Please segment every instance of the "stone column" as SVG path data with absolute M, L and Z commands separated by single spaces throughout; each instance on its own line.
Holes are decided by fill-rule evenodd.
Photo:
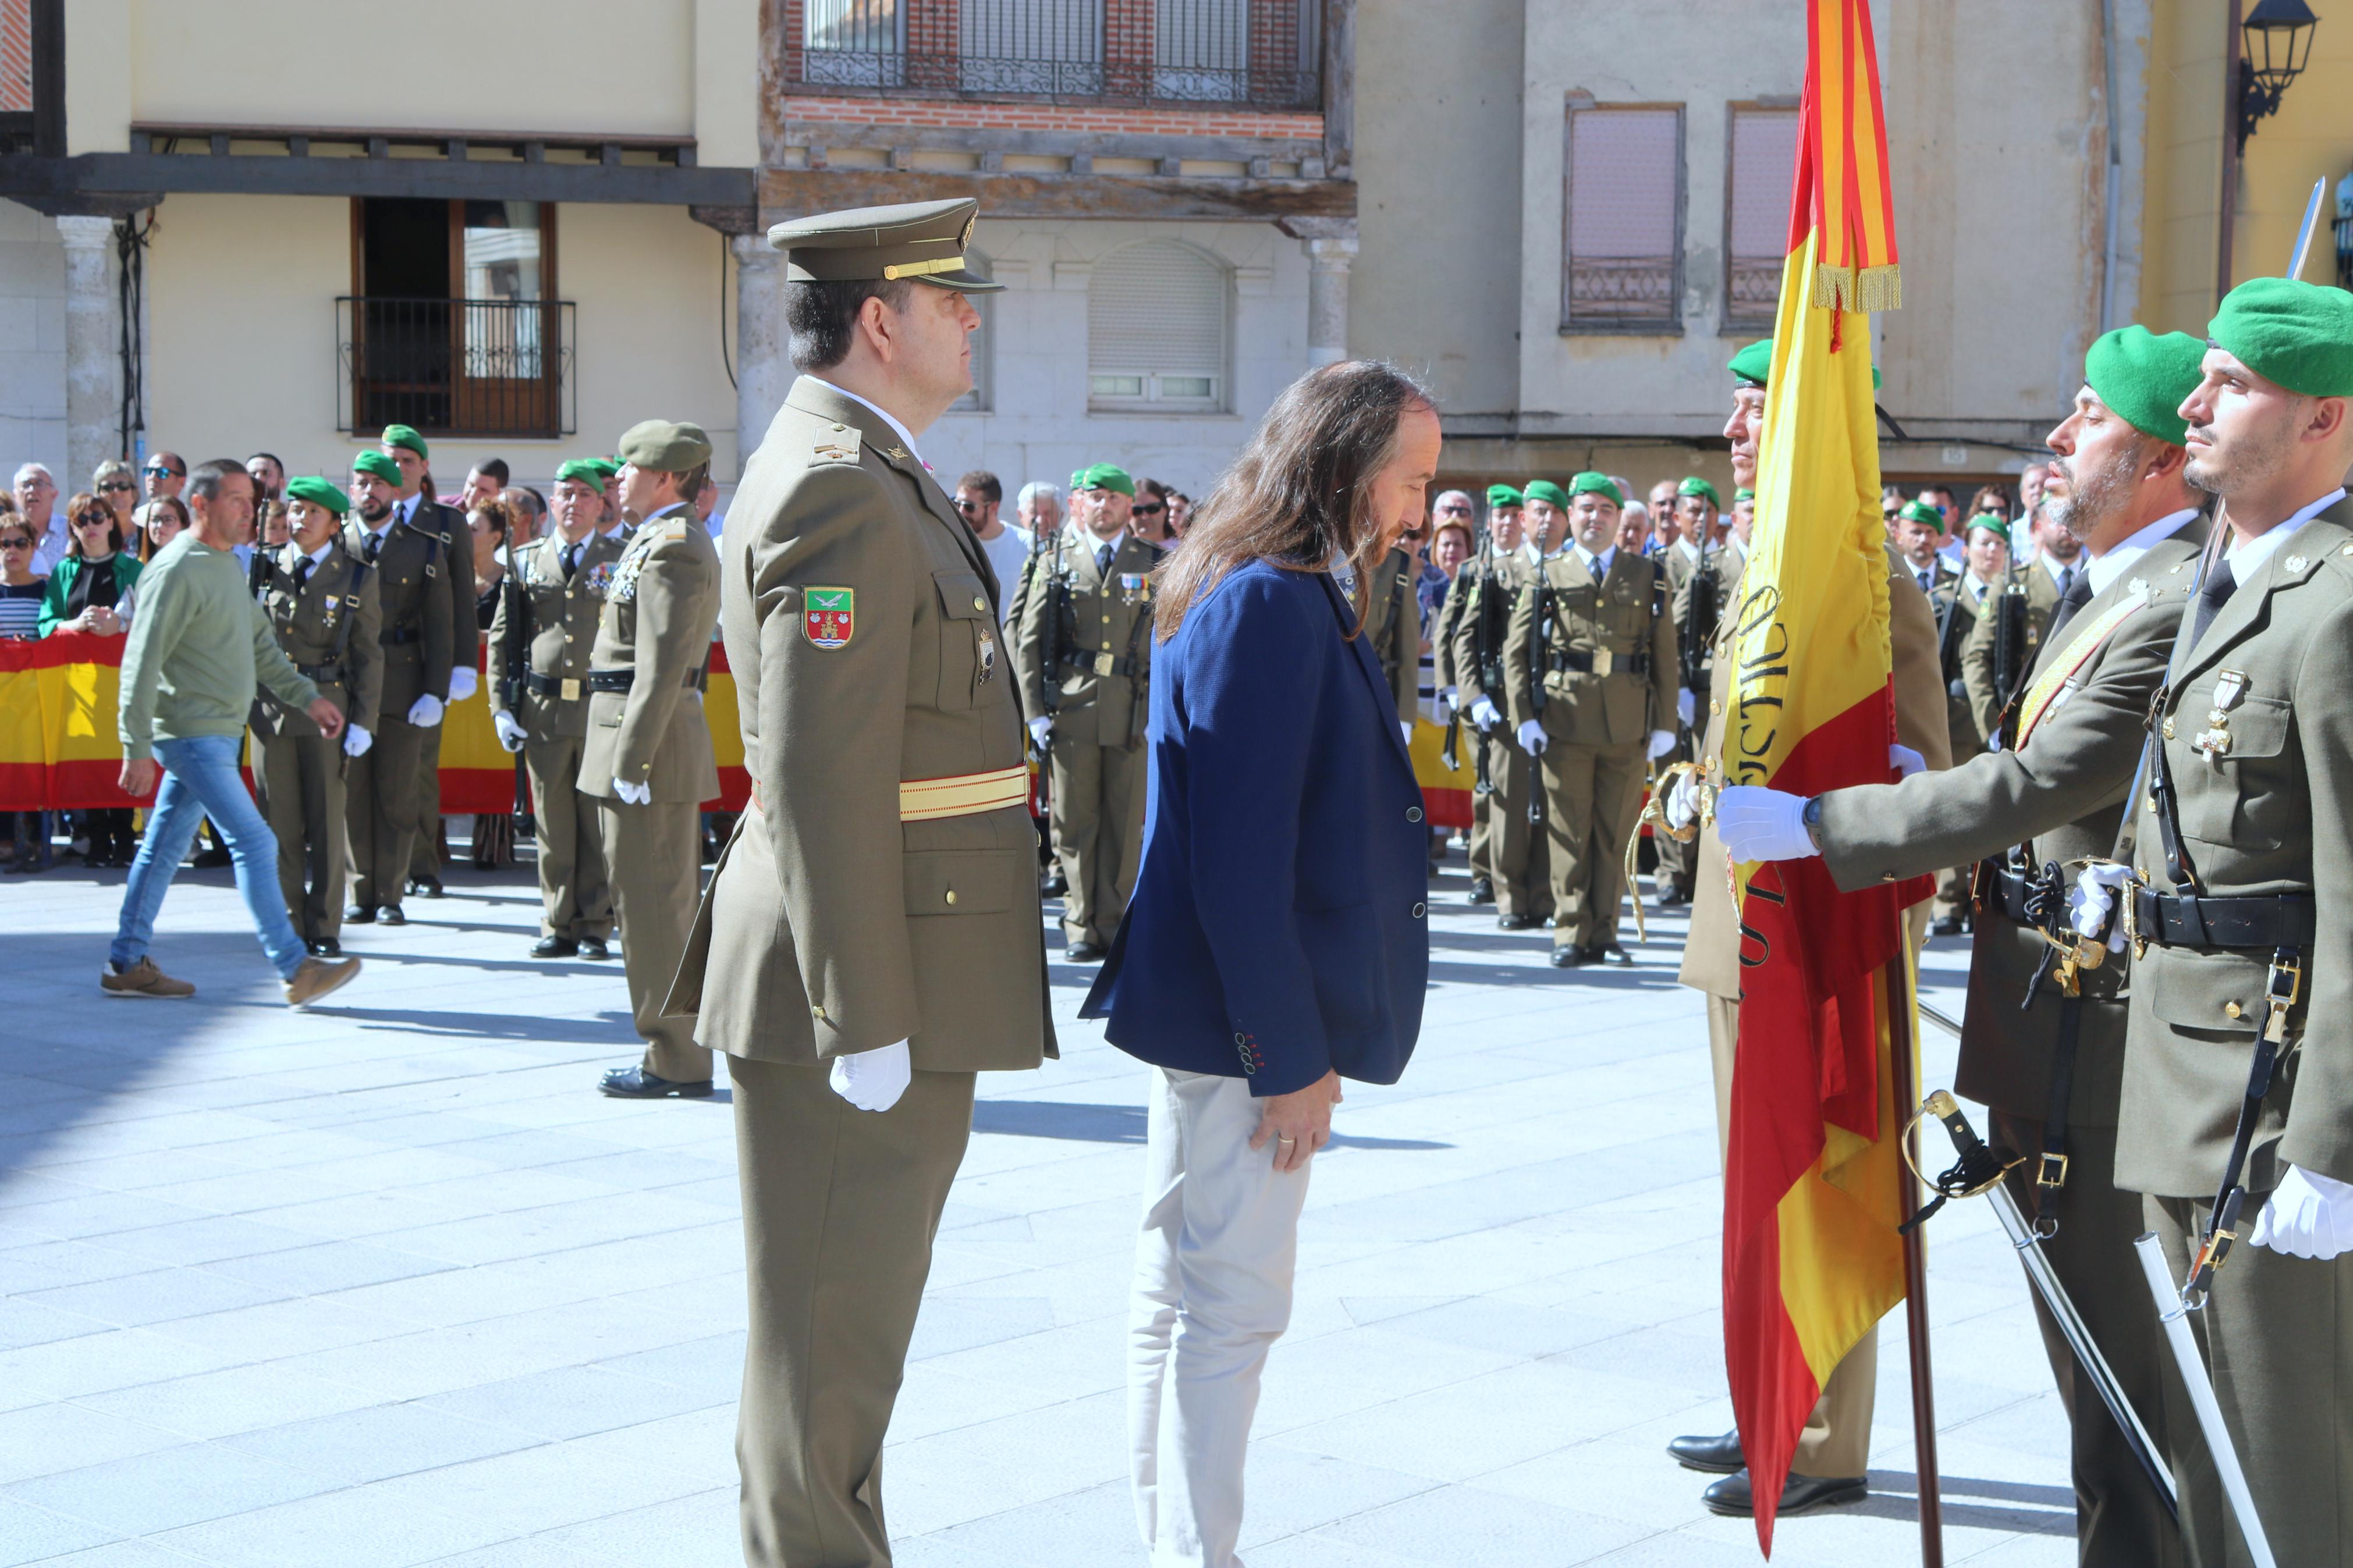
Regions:
M 747 464 L 786 397 L 794 375 L 788 355 L 788 336 L 784 321 L 782 254 L 769 245 L 764 233 L 730 237 L 737 266 L 737 310 L 736 365 L 739 464 Z
M 57 476 L 60 489 L 69 493 L 87 487 L 96 465 L 111 458 L 129 455 L 119 451 L 121 326 L 118 294 L 112 278 L 114 221 L 110 217 L 66 216 L 55 219 L 64 252 L 66 322 L 67 473 Z
M 1282 223 L 1283 231 L 1301 240 L 1309 263 L 1308 358 L 1312 366 L 1331 363 L 1347 357 L 1348 290 L 1351 264 L 1358 247 L 1356 221 L 1346 218 L 1295 218 Z

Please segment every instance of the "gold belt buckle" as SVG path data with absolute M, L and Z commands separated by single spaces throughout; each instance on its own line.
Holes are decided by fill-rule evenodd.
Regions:
M 2149 940 L 2140 932 L 2138 926 L 2138 893 L 2144 885 L 2135 878 L 2128 877 L 2118 886 L 2117 894 L 2123 900 L 2120 911 L 2126 934 L 2136 962 L 2143 958 Z
M 1093 674 L 1099 678 L 1111 676 L 1113 672 L 1115 662 L 1115 656 L 1105 650 L 1095 655 L 1092 663 Z
M 580 695 L 580 680 L 575 678 L 563 678 L 560 686 L 560 700 L 568 701 L 576 700 Z
M 1605 648 L 1597 648 L 1592 655 L 1593 668 L 1592 673 L 1599 677 L 1607 677 L 1614 672 L 1614 656 L 1611 650 Z
M 2266 994 L 2268 1016 L 2263 1033 L 2264 1038 L 2274 1044 L 2283 1043 L 2287 1015 L 2300 996 L 2302 972 L 2300 959 L 2292 956 L 2274 963 L 2267 979 Z

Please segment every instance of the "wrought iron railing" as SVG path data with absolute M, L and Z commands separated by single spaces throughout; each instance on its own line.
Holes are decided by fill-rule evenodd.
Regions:
M 338 299 L 338 428 L 364 434 L 400 422 L 423 431 L 480 437 L 555 437 L 575 431 L 577 392 L 573 368 L 576 306 L 566 300 L 343 297 Z
M 1735 257 L 1730 259 L 1725 326 L 1769 331 L 1775 323 L 1787 258 Z
M 1569 325 L 1619 326 L 1639 324 L 1672 325 L 1679 320 L 1676 262 L 1672 257 L 1649 258 L 1575 258 L 1569 262 L 1567 295 L 1567 316 Z

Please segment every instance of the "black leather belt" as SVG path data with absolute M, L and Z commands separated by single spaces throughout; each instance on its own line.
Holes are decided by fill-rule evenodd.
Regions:
M 1554 650 L 1549 657 L 1551 668 L 1556 672 L 1595 673 L 1599 665 L 1599 672 L 1605 675 L 1628 673 L 1648 676 L 1651 666 L 1650 650 L 1642 649 L 1625 655 L 1616 655 L 1608 650 Z
M 297 664 L 295 668 L 300 674 L 315 684 L 342 684 L 345 679 L 345 669 L 342 663 L 331 664 L 311 665 Z
M 583 689 L 583 684 L 577 678 L 566 679 L 550 676 L 534 671 L 527 671 L 523 678 L 525 687 L 531 692 L 541 697 L 563 700 L 575 700 Z M 621 686 L 610 689 L 627 689 L 628 682 L 625 680 Z M 626 676 L 633 676 L 633 671 L 621 671 L 617 673 Z
M 2316 934 L 2316 903 L 2311 894 L 2266 897 L 2195 898 L 2162 894 L 2144 887 L 2134 889 L 2131 932 L 2139 940 L 2163 946 L 2203 950 L 2224 949 L 2311 949 Z
M 637 672 L 634 668 L 604 670 L 590 670 L 586 677 L 587 687 L 590 691 L 626 693 L 633 688 Z M 697 689 L 701 686 L 703 671 L 698 667 L 689 668 L 684 674 L 681 684 L 684 689 Z
M 396 626 L 384 631 L 381 640 L 384 644 L 396 646 L 412 644 L 421 641 L 422 633 L 420 628 L 414 626 Z
M 1138 661 L 1131 657 L 1074 650 L 1064 653 L 1063 659 L 1066 666 L 1079 667 L 1099 677 L 1113 676 L 1134 678 L 1138 672 Z

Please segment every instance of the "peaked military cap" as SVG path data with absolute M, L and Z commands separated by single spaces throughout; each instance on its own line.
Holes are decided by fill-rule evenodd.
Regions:
M 617 448 L 624 462 L 648 470 L 683 474 L 710 462 L 712 444 L 702 428 L 691 423 L 649 419 L 630 427 L 621 437 Z
M 999 291 L 1003 287 L 970 270 L 965 252 L 978 221 L 978 203 L 967 197 L 861 208 L 816 215 L 775 225 L 768 231 L 769 245 L 786 253 L 787 279 L 798 282 L 915 279 L 967 293 Z
M 1490 509 L 1519 508 L 1524 505 L 1524 498 L 1520 490 L 1507 484 L 1494 483 L 1487 488 L 1486 498 Z
M 284 493 L 290 500 L 297 500 L 319 506 L 339 516 L 347 512 L 350 507 L 348 497 L 341 489 L 321 477 L 301 477 L 287 481 Z

